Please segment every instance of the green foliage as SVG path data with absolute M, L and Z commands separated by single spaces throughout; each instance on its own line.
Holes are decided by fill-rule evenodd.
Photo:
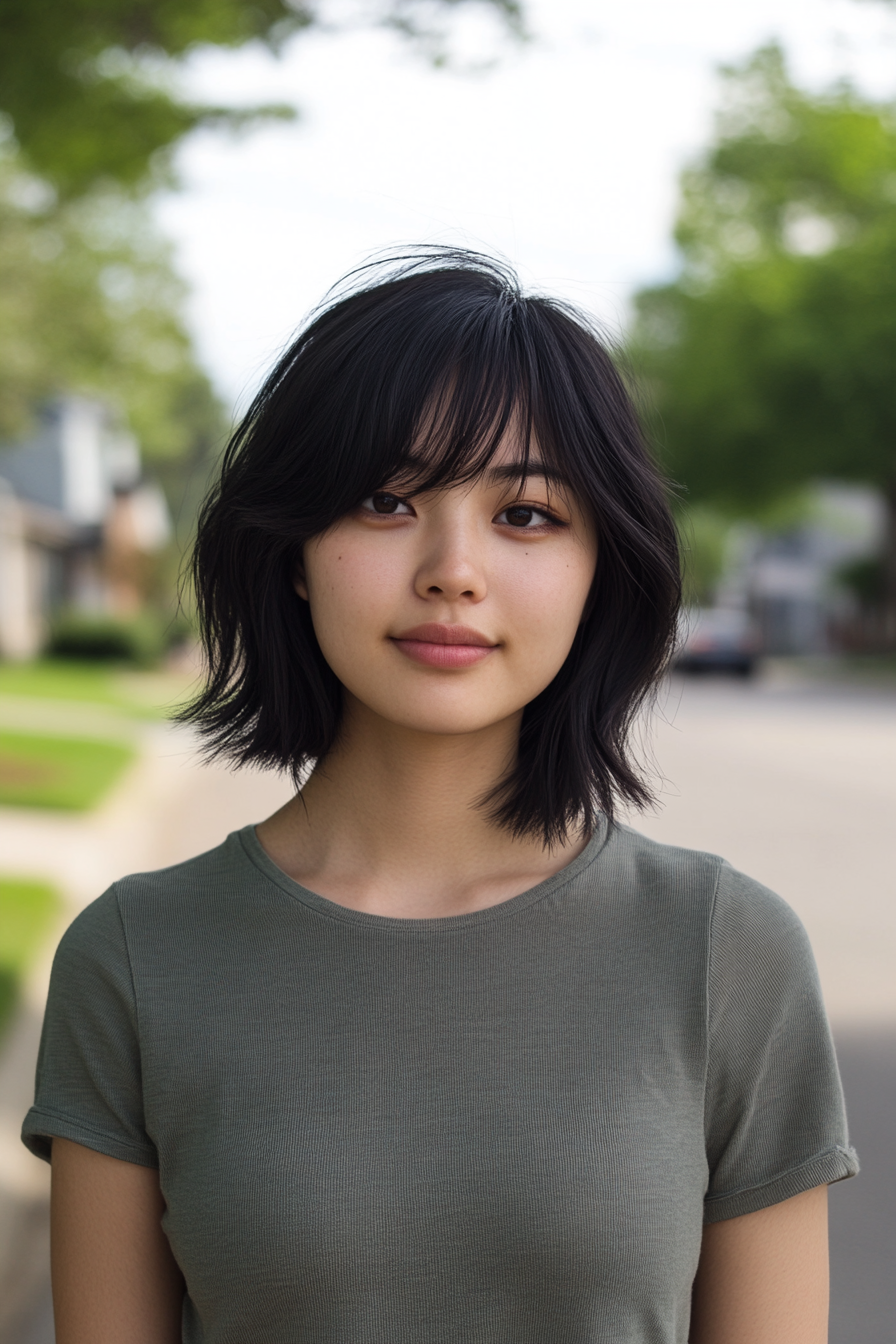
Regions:
M 741 68 L 727 71 L 727 96 L 716 141 L 701 163 L 684 174 L 677 237 L 682 256 L 682 273 L 676 282 L 644 291 L 638 296 L 634 357 L 646 374 L 661 425 L 660 433 L 669 468 L 695 496 L 737 513 L 757 509 L 814 477 L 836 477 L 872 483 L 889 492 L 896 490 L 896 130 L 892 108 L 865 101 L 846 84 L 818 96 L 800 91 L 790 82 L 780 49 L 768 46 Z
M 109 187 L 76 201 L 59 204 L 45 185 L 25 172 L 19 157 L 8 144 L 0 152 L 0 438 L 26 432 L 36 404 L 60 391 L 94 392 L 118 407 L 140 440 L 145 461 L 177 502 L 184 473 L 210 457 L 225 436 L 222 412 L 205 374 L 198 367 L 182 317 L 184 286 L 173 271 L 169 247 L 156 234 L 146 206 Z
M 238 46 L 254 38 L 282 37 L 304 25 L 310 16 L 277 0 L 102 0 L 4 0 L 0 30 L 0 101 L 33 168 L 65 192 L 77 194 L 106 177 L 128 186 L 137 185 L 149 172 L 154 158 L 199 124 L 226 115 L 224 109 L 193 106 L 178 99 L 173 83 L 173 61 L 200 44 Z
M 196 635 L 192 623 L 182 612 L 170 617 L 149 606 L 138 615 L 129 618 L 77 610 L 63 611 L 53 621 L 47 648 L 48 658 L 43 666 L 56 667 L 59 662 L 72 661 L 82 669 L 95 663 L 117 663 L 145 669 L 155 667 L 163 655 L 193 639 Z M 0 694 L 5 684 L 0 666 Z
M 157 663 L 166 648 L 166 631 L 162 619 L 152 611 L 147 611 L 136 617 L 128 619 L 106 615 L 73 611 L 63 613 L 54 620 L 47 649 L 48 655 L 52 658 L 81 661 L 129 663 L 138 667 L 150 667 Z
M 322 0 L 4 0 L 0 15 L 0 108 L 9 117 L 31 167 L 67 195 L 80 194 L 105 178 L 130 187 L 156 178 L 170 148 L 196 126 L 212 123 L 240 125 L 259 116 L 294 116 L 293 109 L 276 106 L 245 110 L 191 104 L 178 97 L 177 78 L 183 58 L 200 46 L 238 47 L 259 39 L 275 50 L 294 33 L 330 17 Z M 431 11 L 454 9 L 465 0 L 382 0 L 369 12 L 372 20 L 415 36 L 429 36 Z M 520 16 L 518 0 L 485 0 L 517 28 Z
M 682 557 L 683 594 L 685 607 L 712 605 L 717 586 L 724 573 L 728 556 L 730 521 L 717 511 L 705 506 L 695 506 L 681 512 L 678 523 Z
M 835 576 L 838 583 L 852 593 L 862 607 L 873 609 L 879 605 L 884 596 L 886 579 L 884 559 L 878 556 L 870 556 L 852 560 L 840 567 Z
M 56 892 L 46 884 L 26 879 L 2 878 L 0 882 L 0 1033 L 7 1024 L 15 1007 L 22 978 L 60 913 L 61 905 Z
M 759 514 L 781 495 L 794 495 L 812 479 L 839 477 L 880 488 L 889 508 L 889 526 L 882 610 L 891 613 L 880 627 L 896 635 L 896 238 L 896 109 L 866 100 L 845 82 L 823 94 L 808 94 L 791 84 L 780 48 L 769 46 L 726 75 L 727 94 L 713 146 L 682 178 L 682 200 L 676 232 L 683 265 L 678 280 L 637 295 L 632 357 L 647 376 L 667 469 L 699 500 L 735 515 Z
M 92 808 L 102 799 L 134 757 L 134 749 L 123 743 L 0 731 L 0 805 L 82 811 Z

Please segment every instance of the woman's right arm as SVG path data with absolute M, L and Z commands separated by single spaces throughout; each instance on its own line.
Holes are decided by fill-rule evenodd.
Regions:
M 112 1158 L 60 1137 L 52 1142 L 51 1255 L 56 1344 L 180 1344 L 184 1282 L 160 1223 L 164 1209 L 157 1170 Z

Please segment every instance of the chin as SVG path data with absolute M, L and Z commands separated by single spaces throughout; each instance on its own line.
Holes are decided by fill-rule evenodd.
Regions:
M 435 685 L 422 686 L 417 678 L 410 681 L 393 677 L 392 684 L 362 687 L 357 684 L 348 688 L 363 717 L 364 710 L 395 729 L 440 737 L 473 734 L 485 731 L 520 714 L 526 702 L 518 703 L 516 696 L 495 695 L 483 694 L 483 687 L 471 684 Z
M 469 694 L 462 697 L 451 697 L 455 702 L 421 703 L 410 695 L 403 697 L 397 702 L 390 697 L 390 703 L 370 704 L 370 708 L 383 720 L 399 729 L 437 736 L 470 734 L 484 731 L 518 713 L 521 707 L 476 703 L 477 697 Z
M 387 721 L 402 729 L 436 737 L 466 735 L 485 731 L 510 716 L 505 714 L 494 716 L 479 716 L 466 713 L 451 714 L 428 713 L 412 714 L 403 713 L 388 716 Z

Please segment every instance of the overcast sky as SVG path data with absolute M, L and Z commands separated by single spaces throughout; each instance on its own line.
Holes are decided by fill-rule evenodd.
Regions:
M 393 35 L 377 32 L 302 35 L 278 59 L 258 48 L 196 56 L 186 77 L 188 94 L 226 103 L 285 101 L 299 106 L 301 119 L 236 137 L 206 131 L 191 138 L 178 154 L 182 190 L 159 201 L 158 214 L 192 290 L 189 316 L 204 362 L 229 404 L 243 403 L 285 341 L 330 285 L 377 248 L 414 241 L 455 242 L 501 252 L 518 267 L 526 283 L 566 295 L 617 328 L 624 324 L 631 290 L 675 269 L 670 237 L 680 167 L 709 141 L 718 93 L 717 68 L 776 36 L 786 45 L 797 80 L 818 87 L 845 73 L 879 97 L 896 95 L 896 9 L 868 0 L 528 0 L 533 41 L 520 48 L 496 38 L 493 24 L 472 12 L 460 23 L 455 49 L 471 61 L 499 52 L 499 64 L 482 74 L 435 70 Z

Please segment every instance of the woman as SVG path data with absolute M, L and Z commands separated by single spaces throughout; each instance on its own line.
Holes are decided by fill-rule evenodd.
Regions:
M 821 1344 L 826 1337 L 825 1185 L 853 1173 L 836 1067 L 809 947 L 795 915 L 771 893 L 711 855 L 659 846 L 614 821 L 614 802 L 641 805 L 650 797 L 627 746 L 633 716 L 664 670 L 680 592 L 674 527 L 627 394 L 600 341 L 580 315 L 549 299 L 523 296 L 507 269 L 476 254 L 426 251 L 330 300 L 279 363 L 235 436 L 200 522 L 194 570 L 209 666 L 206 690 L 187 712 L 217 754 L 293 771 L 298 793 L 281 811 L 192 862 L 121 881 L 75 920 L 57 954 L 27 1144 L 53 1162 L 53 1275 L 59 1344 L 535 1344 L 684 1344 Z

